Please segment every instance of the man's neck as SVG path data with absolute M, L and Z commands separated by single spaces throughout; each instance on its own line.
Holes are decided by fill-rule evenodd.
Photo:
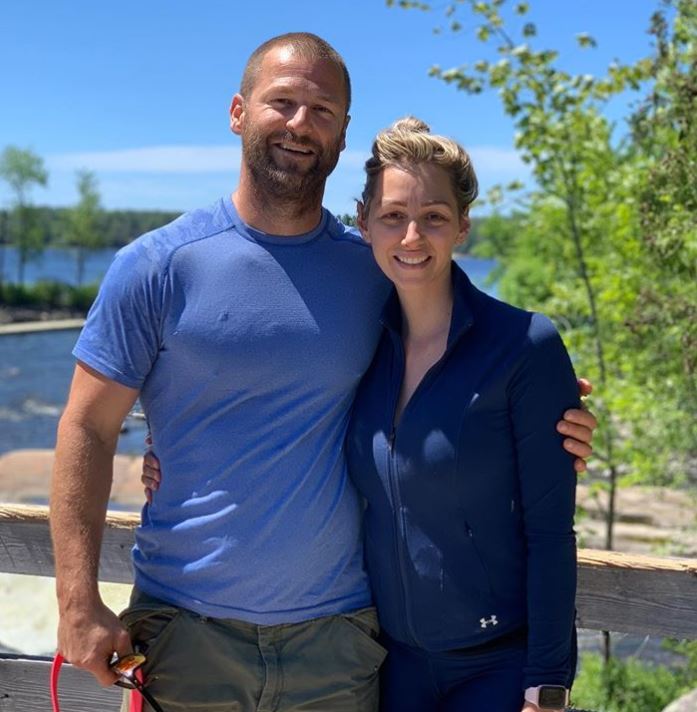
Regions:
M 321 206 L 321 193 L 311 205 L 307 200 L 297 199 L 285 201 L 281 200 L 277 197 L 258 190 L 253 181 L 242 175 L 239 186 L 236 191 L 232 193 L 231 199 L 238 213 L 244 222 L 254 229 L 277 236 L 292 236 L 305 234 L 313 230 L 320 222 L 322 213 Z

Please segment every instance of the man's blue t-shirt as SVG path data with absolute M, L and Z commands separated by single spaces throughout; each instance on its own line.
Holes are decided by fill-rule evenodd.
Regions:
M 345 472 L 344 439 L 355 389 L 370 362 L 380 334 L 379 314 L 389 289 L 367 246 L 325 210 L 318 228 L 300 237 L 275 237 L 245 226 L 229 199 L 222 199 L 209 209 L 194 211 L 138 239 L 117 254 L 73 353 L 79 360 L 122 385 L 138 389 L 165 477 L 151 504 L 144 508 L 134 550 L 135 584 L 146 593 L 209 616 L 234 618 L 260 624 L 290 623 L 359 608 L 371 603 L 363 562 L 360 530 L 361 504 Z

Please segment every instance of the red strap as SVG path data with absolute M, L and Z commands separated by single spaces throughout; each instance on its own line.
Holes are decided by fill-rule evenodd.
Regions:
M 53 712 L 60 712 L 58 693 L 58 681 L 64 658 L 60 653 L 56 653 L 51 665 L 50 676 L 50 695 Z M 137 689 L 132 689 L 129 707 L 130 712 L 143 712 L 143 697 Z M 138 679 L 142 684 L 143 680 L 142 672 L 139 668 L 135 673 Z
M 50 693 L 52 708 L 53 712 L 60 712 L 58 697 L 58 680 L 62 664 L 64 660 L 63 656 L 59 653 L 56 653 L 52 663 L 50 674 Z
M 130 712 L 143 712 L 143 697 L 137 689 L 133 689 L 131 692 L 130 704 L 129 707 Z M 140 668 L 135 671 L 136 678 L 137 678 L 139 682 L 143 683 L 143 674 Z

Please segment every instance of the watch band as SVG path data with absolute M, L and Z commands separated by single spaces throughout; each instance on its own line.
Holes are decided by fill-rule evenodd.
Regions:
M 541 685 L 534 687 L 530 687 L 525 690 L 524 701 L 534 704 L 541 710 L 559 710 L 567 707 L 569 703 L 569 690 L 561 685 Z

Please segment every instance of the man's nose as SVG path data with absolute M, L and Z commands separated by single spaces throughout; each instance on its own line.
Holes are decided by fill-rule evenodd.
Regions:
M 308 107 L 305 105 L 299 105 L 293 113 L 288 119 L 286 124 L 288 129 L 297 134 L 301 133 L 309 128 L 309 116 Z

